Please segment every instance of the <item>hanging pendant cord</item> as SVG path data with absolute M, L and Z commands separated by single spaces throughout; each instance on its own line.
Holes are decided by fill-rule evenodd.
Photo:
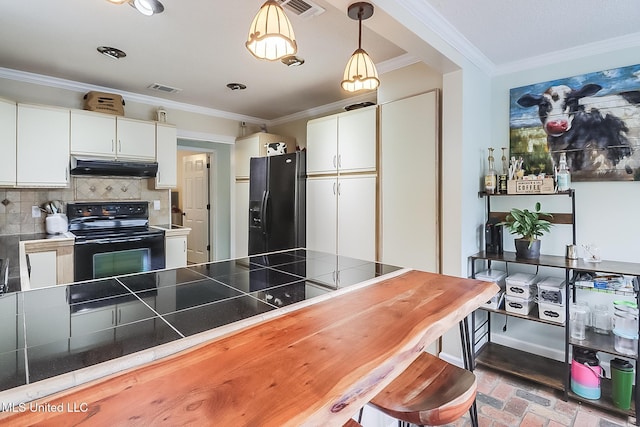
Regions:
M 358 14 L 359 26 L 359 43 L 358 48 L 361 49 L 361 43 L 362 25 L 362 18 L 364 10 L 362 6 L 361 8 L 360 6 Z

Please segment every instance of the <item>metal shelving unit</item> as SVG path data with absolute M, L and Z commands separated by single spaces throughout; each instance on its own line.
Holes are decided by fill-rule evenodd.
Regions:
M 615 406 L 611 398 L 611 381 L 605 378 L 601 382 L 601 398 L 597 400 L 584 399 L 570 390 L 570 352 L 572 345 L 590 349 L 635 361 L 635 383 L 640 385 L 639 358 L 619 353 L 615 349 L 613 335 L 602 335 L 589 331 L 585 340 L 578 341 L 571 338 L 568 327 L 570 302 L 576 302 L 576 289 L 591 289 L 595 292 L 615 293 L 628 297 L 633 295 L 640 306 L 640 293 L 637 288 L 640 281 L 640 264 L 610 261 L 603 261 L 596 263 L 585 262 L 581 259 L 570 260 L 562 256 L 541 255 L 537 260 L 517 259 L 514 252 L 505 252 L 501 254 L 491 254 L 480 252 L 469 257 L 471 268 L 471 277 L 475 278 L 477 272 L 476 263 L 481 260 L 489 269 L 494 262 L 509 264 L 531 265 L 537 267 L 563 268 L 567 285 L 565 307 L 565 324 L 551 322 L 537 317 L 537 308 L 527 315 L 519 314 L 500 309 L 480 308 L 487 313 L 486 319 L 477 326 L 475 312 L 472 318 L 472 343 L 475 355 L 475 363 L 503 372 L 528 379 L 551 387 L 564 393 L 565 401 L 569 398 L 625 415 L 636 417 L 636 408 L 640 408 L 640 393 L 637 393 L 634 385 L 632 404 L 630 410 L 623 410 Z M 565 360 L 562 362 L 491 342 L 491 314 L 500 314 L 564 328 L 565 342 L 564 348 Z M 633 290 L 618 291 L 589 288 L 575 285 L 574 280 L 578 272 L 593 272 L 619 274 L 635 277 L 635 286 Z M 569 196 L 571 200 L 571 213 L 553 213 L 553 223 L 571 225 L 574 245 L 576 241 L 575 210 L 575 193 L 573 189 L 567 192 L 550 194 L 535 194 L 536 197 L 547 196 Z M 491 210 L 491 197 L 526 197 L 530 195 L 510 195 L 498 194 L 490 195 L 482 192 L 478 195 L 487 199 L 487 217 L 503 220 L 508 212 L 495 212 Z M 640 342 L 636 353 L 640 355 Z

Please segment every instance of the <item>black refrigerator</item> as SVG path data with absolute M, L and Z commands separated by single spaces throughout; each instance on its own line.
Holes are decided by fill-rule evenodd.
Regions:
M 302 247 L 306 246 L 306 159 L 304 151 L 298 151 L 294 153 L 252 158 L 250 160 L 249 219 L 249 231 L 248 254 L 253 255 L 262 253 Z

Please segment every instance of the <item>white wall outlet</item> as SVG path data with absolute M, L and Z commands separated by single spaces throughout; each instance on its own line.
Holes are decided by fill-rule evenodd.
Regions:
M 160 210 L 161 208 L 160 204 L 160 200 L 154 200 L 153 202 L 153 206 L 154 210 Z
M 41 216 L 41 211 L 39 207 L 37 206 L 32 206 L 32 218 L 40 218 Z

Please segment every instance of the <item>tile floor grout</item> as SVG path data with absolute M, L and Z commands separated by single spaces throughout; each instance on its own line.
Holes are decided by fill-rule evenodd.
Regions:
M 563 401 L 561 393 L 548 387 L 482 367 L 478 367 L 475 371 L 478 382 L 477 404 L 479 419 L 479 427 L 551 427 L 573 426 L 578 427 L 620 427 L 635 426 L 635 418 L 604 411 L 591 405 L 573 400 Z M 468 414 L 449 427 L 465 427 L 471 425 Z

